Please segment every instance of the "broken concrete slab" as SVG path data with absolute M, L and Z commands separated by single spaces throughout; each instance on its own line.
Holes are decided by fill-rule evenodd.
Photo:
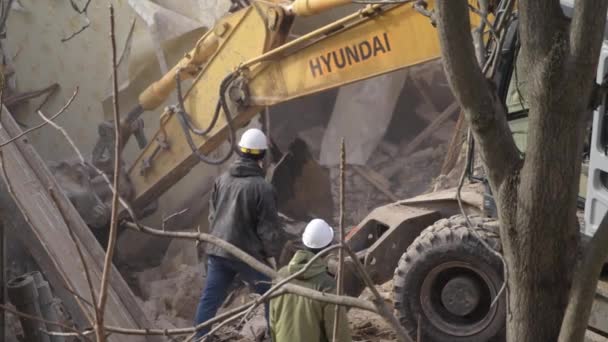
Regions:
M 345 86 L 340 89 L 335 103 L 333 112 L 322 142 L 320 157 L 320 164 L 327 166 L 338 165 L 340 160 L 340 140 L 344 137 L 346 144 L 346 159 L 347 164 L 364 165 L 376 148 L 377 144 L 381 141 L 392 119 L 393 113 L 406 78 L 407 70 L 402 70 Z

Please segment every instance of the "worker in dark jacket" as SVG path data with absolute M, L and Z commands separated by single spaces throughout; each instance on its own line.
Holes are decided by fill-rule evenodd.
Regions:
M 333 329 L 336 306 L 294 294 L 285 294 L 270 300 L 270 320 L 272 340 L 276 342 L 333 342 Z M 296 252 L 290 263 L 279 271 L 280 278 L 285 278 L 302 270 L 316 254 L 330 245 L 334 235 L 333 229 L 322 219 L 314 219 L 306 226 L 302 240 L 307 249 Z M 326 293 L 336 293 L 336 282 L 332 276 L 328 274 L 327 267 L 322 259 L 316 259 L 309 268 L 296 278 L 293 283 Z M 351 337 L 345 307 L 339 307 L 339 321 L 337 341 L 342 342 L 351 342 Z
M 276 263 L 273 256 L 278 255 L 280 246 L 277 242 L 281 237 L 279 229 L 275 194 L 272 185 L 266 182 L 261 164 L 268 146 L 266 137 L 259 129 L 249 129 L 242 136 L 238 146 L 239 158 L 231 165 L 229 169 L 216 180 L 210 197 L 209 216 L 211 234 L 234 245 L 252 256 L 276 269 Z M 244 281 L 249 283 L 257 293 L 262 294 L 270 288 L 270 279 L 239 260 L 226 251 L 210 243 L 207 247 L 208 262 L 207 279 L 196 313 L 195 324 L 199 324 L 213 318 L 224 301 L 231 283 L 238 273 Z M 198 331 L 199 337 L 207 333 L 210 329 L 206 328 Z

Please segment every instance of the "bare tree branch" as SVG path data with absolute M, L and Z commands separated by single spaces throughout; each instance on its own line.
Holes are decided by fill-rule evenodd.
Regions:
M 163 231 L 166 230 L 166 223 L 173 218 L 181 215 L 185 213 L 190 209 L 188 208 L 186 208 L 178 212 L 176 212 L 162 219 L 162 224 L 161 226 Z
M 80 300 L 85 304 L 90 307 L 93 307 L 94 309 L 95 304 L 85 298 L 84 297 L 73 290 L 64 285 L 61 287 L 72 295 Z
M 585 333 L 594 298 L 599 276 L 605 260 L 608 260 L 608 232 L 608 215 L 605 215 L 600 224 L 596 232 L 586 248 L 586 252 L 583 261 L 574 277 L 569 302 L 560 331 L 559 342 L 576 342 L 584 340 Z
M 34 113 L 43 108 L 50 99 L 52 95 L 54 95 L 60 88 L 59 84 L 55 83 L 48 87 L 49 90 L 46 95 L 44 99 L 42 101 L 34 111 Z
M 602 0 L 589 0 L 587 1 L 578 1 L 574 2 L 574 11 L 570 27 L 570 53 L 573 58 L 575 66 L 579 64 L 589 64 L 595 66 L 597 62 L 595 56 L 599 55 L 600 46 L 603 39 L 606 21 L 606 15 L 608 7 L 608 1 Z M 585 79 L 588 79 L 590 75 L 584 75 Z
M 553 37 L 560 32 L 563 32 L 567 23 L 566 19 L 561 9 L 559 0 L 518 0 L 519 27 L 522 49 L 525 51 L 537 51 L 540 57 L 547 55 L 552 48 L 554 41 L 547 37 Z
M 41 108 L 55 92 L 59 89 L 59 85 L 56 83 L 54 83 L 49 86 L 41 89 L 23 92 L 12 95 L 7 96 L 4 100 L 5 106 L 10 107 L 15 106 L 21 102 L 36 98 L 46 94 L 40 105 L 38 106 L 37 110 Z
M 482 19 L 477 27 L 473 31 L 473 40 L 475 51 L 476 57 L 479 65 L 485 65 L 485 58 L 486 50 L 484 40 L 484 33 L 487 21 L 488 9 L 488 0 L 483 0 L 479 1 L 479 5 L 480 9 L 476 11 L 476 10 L 473 6 L 469 5 L 469 8 L 477 14 Z
M 340 246 L 344 247 L 345 245 L 344 241 L 345 233 L 344 229 L 345 193 L 345 168 L 346 162 L 345 141 L 343 137 L 341 140 L 340 167 L 340 191 L 339 196 L 340 211 L 339 222 Z M 342 295 L 344 274 L 344 248 L 339 249 L 336 293 L 337 296 Z M 340 307 L 336 305 L 334 315 L 334 324 L 332 334 L 332 341 L 337 342 L 340 314 Z
M 94 329 L 90 328 L 92 329 L 83 330 L 78 332 L 79 333 L 73 332 L 66 332 L 54 331 L 42 330 L 43 333 L 50 336 L 72 337 L 86 336 L 85 337 L 94 333 Z
M 493 186 L 500 185 L 506 176 L 510 174 L 514 166 L 519 164 L 519 152 L 510 133 L 506 120 L 505 110 L 494 92 L 489 86 L 477 62 L 470 32 L 470 24 L 468 12 L 468 5 L 466 0 L 439 0 L 436 4 L 439 38 L 447 77 L 456 98 L 464 111 L 479 144 L 482 158 L 488 167 L 488 174 Z
M 213 318 L 194 327 L 170 329 L 134 329 L 111 326 L 105 326 L 105 330 L 111 333 L 123 335 L 140 336 L 165 336 L 184 335 L 194 333 L 199 330 L 226 319 L 243 312 L 253 305 L 255 301 L 250 302 L 216 316 Z M 94 329 L 87 329 L 80 332 L 65 333 L 47 332 L 51 335 L 64 336 L 73 336 L 88 335 L 94 333 Z M 284 290 L 280 290 L 271 295 L 270 298 L 284 294 Z
M 55 114 L 46 120 L 38 125 L 35 126 L 26 130 L 14 137 L 7 141 L 1 143 L 0 148 L 1 148 L 11 143 L 25 135 L 30 133 L 45 126 L 51 121 L 55 119 L 60 115 L 64 113 L 74 100 L 78 93 L 79 89 L 77 86 L 73 94 L 66 104 Z
M 117 58 L 115 35 L 114 8 L 111 3 L 109 7 L 110 29 L 110 38 L 112 54 L 113 90 L 113 106 L 114 126 L 115 134 L 114 149 L 113 192 L 111 208 L 111 217 L 109 238 L 108 245 L 105 257 L 100 288 L 99 300 L 97 309 L 100 313 L 97 318 L 96 333 L 98 342 L 105 342 L 104 331 L 104 318 L 109 280 L 116 243 L 118 224 L 118 214 L 120 175 L 121 160 L 120 156 L 121 146 L 120 121 L 118 99 Z
M 86 160 L 81 152 L 67 132 L 63 127 L 50 120 L 40 111 L 38 111 L 39 116 L 46 122 L 61 133 L 69 144 L 76 154 L 82 165 L 87 165 L 91 167 L 101 176 L 104 181 L 108 186 L 112 192 L 115 192 L 113 185 L 108 176 L 103 171 L 91 164 L 87 164 Z M 119 200 L 121 205 L 125 208 L 136 225 L 136 227 L 140 227 L 137 218 L 134 212 L 130 205 L 127 203 L 125 199 L 119 196 Z
M 5 33 L 6 22 L 11 11 L 12 4 L 14 0 L 8 0 L 6 6 L 4 5 L 4 1 L 2 1 L 2 11 L 0 19 L 0 34 Z
M 359 274 L 374 296 L 374 303 L 379 313 L 391 326 L 396 333 L 398 341 L 403 342 L 413 342 L 411 338 L 404 328 L 394 315 L 391 308 L 389 308 L 385 301 L 376 288 L 374 283 L 367 273 L 354 252 L 347 246 L 344 246 L 344 251 L 349 255 Z

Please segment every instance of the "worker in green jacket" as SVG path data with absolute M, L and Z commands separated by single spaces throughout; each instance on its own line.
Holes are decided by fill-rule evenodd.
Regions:
M 273 342 L 331 342 L 333 335 L 334 317 L 337 306 L 293 294 L 285 294 L 270 300 L 270 319 L 271 333 Z M 334 231 L 324 220 L 314 219 L 306 226 L 302 240 L 307 249 L 296 252 L 290 263 L 279 271 L 281 278 L 287 277 L 303 269 L 306 264 L 318 253 L 330 245 L 333 241 Z M 336 293 L 336 283 L 334 279 L 327 271 L 327 266 L 320 257 L 302 274 L 295 279 L 293 283 L 326 293 Z M 351 342 L 351 336 L 345 308 L 340 306 L 339 313 L 338 342 Z

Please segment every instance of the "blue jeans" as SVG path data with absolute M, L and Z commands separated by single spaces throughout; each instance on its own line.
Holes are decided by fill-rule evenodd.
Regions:
M 208 255 L 208 266 L 206 283 L 196 311 L 195 321 L 195 325 L 202 323 L 214 317 L 228 295 L 227 291 L 234 278 L 238 274 L 252 287 L 256 293 L 262 294 L 268 291 L 271 285 L 270 280 L 268 277 L 240 261 L 211 255 Z M 201 337 L 210 331 L 210 327 L 206 327 L 198 331 L 197 338 Z M 265 310 L 266 319 L 268 323 L 269 309 L 266 301 Z

